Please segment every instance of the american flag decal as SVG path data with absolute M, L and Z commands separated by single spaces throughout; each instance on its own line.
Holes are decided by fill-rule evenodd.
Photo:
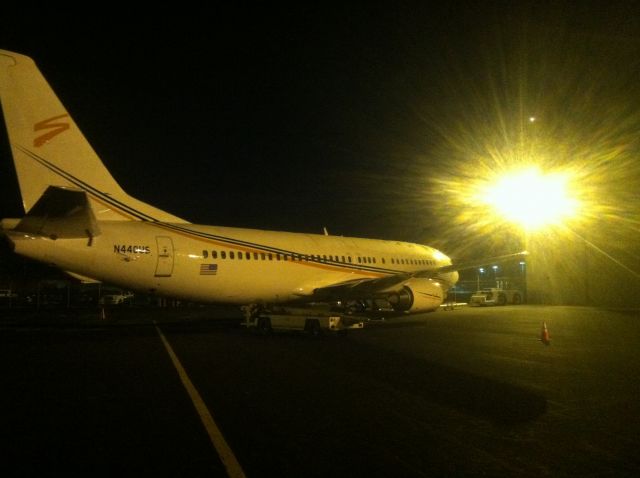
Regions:
M 216 264 L 201 264 L 200 267 L 200 275 L 216 275 L 217 273 L 218 265 Z

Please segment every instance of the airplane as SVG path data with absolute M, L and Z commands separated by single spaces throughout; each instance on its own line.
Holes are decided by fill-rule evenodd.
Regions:
M 0 98 L 25 213 L 23 218 L 4 218 L 0 223 L 0 233 L 6 237 L 15 253 L 52 265 L 83 281 L 108 282 L 127 289 L 203 303 L 232 304 L 259 310 L 272 305 L 329 303 L 347 308 L 356 305 L 365 312 L 381 301 L 393 312 L 402 315 L 436 311 L 445 299 L 447 290 L 456 285 L 459 275 L 450 258 L 433 247 L 407 242 L 300 233 L 237 228 L 194 224 L 129 196 L 117 183 L 85 138 L 32 59 L 21 54 L 0 49 Z

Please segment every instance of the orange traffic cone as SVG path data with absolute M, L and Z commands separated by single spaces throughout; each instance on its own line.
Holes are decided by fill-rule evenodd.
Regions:
M 543 322 L 541 334 L 541 339 L 540 337 L 541 342 L 545 344 L 545 345 L 549 345 L 551 339 L 550 338 L 546 323 L 547 322 Z

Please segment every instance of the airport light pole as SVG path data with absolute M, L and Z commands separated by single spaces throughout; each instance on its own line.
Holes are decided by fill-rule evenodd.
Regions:
M 526 304 L 528 302 L 527 297 L 527 280 L 526 263 L 525 261 L 521 261 L 519 262 L 522 279 L 522 285 L 523 299 Z
M 477 291 L 480 291 L 481 289 L 481 275 L 485 272 L 484 268 L 480 267 L 477 271 Z

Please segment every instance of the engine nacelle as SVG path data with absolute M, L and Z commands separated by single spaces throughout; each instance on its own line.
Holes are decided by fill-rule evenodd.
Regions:
M 444 291 L 441 283 L 433 279 L 417 278 L 413 278 L 404 283 L 401 291 L 390 294 L 387 299 L 395 311 L 410 314 L 429 312 L 436 310 L 442 303 L 444 299 Z

